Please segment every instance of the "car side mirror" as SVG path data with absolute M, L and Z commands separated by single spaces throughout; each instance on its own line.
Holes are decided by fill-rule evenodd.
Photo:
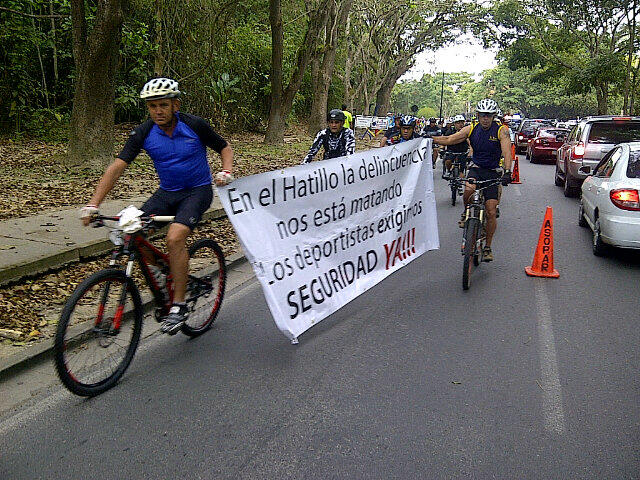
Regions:
M 587 175 L 591 175 L 591 167 L 587 165 L 583 165 L 577 170 L 581 173 Z

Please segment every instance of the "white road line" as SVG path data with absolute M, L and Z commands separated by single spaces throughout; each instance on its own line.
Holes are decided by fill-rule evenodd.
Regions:
M 514 191 L 517 196 L 522 196 L 522 193 L 519 185 L 512 185 Z
M 545 279 L 535 279 L 535 292 L 538 315 L 538 323 L 537 327 L 538 333 L 539 350 L 541 374 L 541 386 L 543 393 L 542 398 L 545 430 L 558 434 L 565 434 L 565 424 L 562 394 L 558 370 L 558 366 L 549 299 L 544 288 Z

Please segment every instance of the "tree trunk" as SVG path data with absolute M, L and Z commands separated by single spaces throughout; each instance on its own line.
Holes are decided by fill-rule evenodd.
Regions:
M 345 37 L 347 40 L 347 46 L 344 76 L 343 80 L 344 86 L 344 90 L 343 103 L 346 104 L 349 111 L 353 111 L 353 100 L 351 82 L 351 74 L 353 65 L 354 43 L 350 38 L 351 28 L 351 17 L 348 15 L 345 33 Z
M 155 0 L 155 20 L 156 24 L 155 41 L 157 49 L 154 55 L 154 76 L 162 76 L 164 72 L 164 59 L 162 47 L 163 43 L 163 17 L 162 0 Z
M 54 13 L 53 4 L 53 0 L 50 0 L 49 6 L 50 8 L 50 15 L 52 15 L 50 20 L 51 24 L 52 40 L 53 67 L 54 79 L 54 86 L 57 85 L 59 79 L 58 66 L 58 60 L 56 30 L 55 20 L 53 17 Z
M 636 91 L 638 87 L 638 82 L 640 75 L 640 62 L 638 62 L 635 69 L 633 73 L 632 79 L 630 101 L 629 110 L 630 114 L 636 114 L 635 109 L 635 105 Z
M 607 115 L 608 105 L 608 100 L 607 96 L 608 90 L 608 84 L 604 82 L 601 83 L 596 86 L 596 95 L 597 101 L 598 115 Z
M 321 89 L 320 82 L 321 84 L 321 71 L 322 57 L 318 52 L 311 61 L 311 80 L 312 102 L 309 118 L 309 134 L 314 135 L 321 127 L 313 124 L 314 114 L 314 108 L 317 108 L 316 103 L 316 96 Z
M 283 63 L 284 41 L 280 0 L 270 0 L 270 13 L 269 15 L 271 27 L 272 49 L 272 60 L 270 76 L 271 86 L 271 100 L 267 131 L 265 137 L 265 142 L 271 144 L 282 143 L 284 139 L 284 128 L 285 124 L 282 110 L 283 82 L 282 67 Z
M 409 62 L 409 58 L 402 58 L 397 65 L 388 67 L 388 73 L 383 79 L 377 93 L 376 98 L 378 104 L 381 112 L 388 112 L 390 109 L 392 91 L 398 79 L 408 70 Z
M 99 2 L 92 32 L 87 36 L 84 0 L 72 0 L 73 46 L 74 60 L 76 65 L 74 99 L 70 127 L 70 137 L 67 161 L 67 165 L 74 166 L 89 164 L 96 167 L 104 167 L 113 160 L 113 144 L 114 140 L 113 129 L 115 117 L 114 103 L 115 91 L 115 78 L 117 67 L 123 19 L 123 8 L 128 0 L 103 0 Z
M 322 0 L 317 9 L 311 12 L 307 30 L 302 44 L 299 48 L 295 67 L 291 78 L 287 87 L 283 90 L 283 81 L 282 72 L 284 35 L 283 31 L 280 0 L 270 0 L 270 20 L 272 32 L 271 98 L 268 124 L 264 143 L 273 144 L 283 143 L 284 139 L 285 121 L 292 108 L 294 98 L 301 85 L 305 71 L 309 64 L 318 39 L 319 34 L 328 13 L 328 5 L 330 0 Z
M 636 20 L 637 2 L 634 0 L 631 12 L 627 11 L 627 17 L 629 20 L 628 26 L 629 30 L 629 47 L 627 55 L 627 61 L 624 88 L 624 100 L 623 111 L 625 115 L 630 114 L 631 110 L 629 104 L 632 85 L 631 81 L 632 77 L 632 63 L 634 55 L 635 32 L 636 28 Z
M 390 111 L 391 93 L 395 84 L 395 79 L 392 84 L 390 81 L 385 82 L 380 88 L 377 93 L 376 97 L 376 101 L 379 106 L 379 112 L 383 112 L 380 114 L 386 114 L 386 112 Z
M 318 77 L 315 83 L 309 125 L 310 133 L 314 134 L 326 126 L 326 116 L 328 108 L 328 96 L 334 69 L 339 37 L 340 26 L 346 22 L 351 4 L 351 1 L 343 1 L 342 3 L 331 7 L 327 20 L 326 27 L 326 44 L 323 51 L 322 61 L 318 72 L 317 73 Z M 339 104 L 334 108 L 340 108 Z

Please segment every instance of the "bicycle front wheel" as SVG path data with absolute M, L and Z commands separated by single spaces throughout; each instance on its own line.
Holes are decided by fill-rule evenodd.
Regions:
M 140 339 L 143 317 L 143 309 L 139 292 L 133 281 L 120 269 L 107 269 L 93 274 L 81 283 L 69 298 L 63 309 L 57 328 L 54 344 L 54 362 L 57 373 L 63 384 L 73 393 L 82 396 L 95 396 L 114 386 L 127 369 L 132 359 Z
M 471 276 L 474 266 L 474 257 L 476 253 L 476 246 L 479 224 L 479 220 L 475 218 L 468 219 L 464 229 L 465 246 L 463 264 L 463 278 L 462 282 L 464 291 L 470 288 Z
M 226 266 L 223 252 L 219 245 L 212 239 L 200 239 L 189 248 L 189 282 L 186 300 L 190 311 L 189 317 L 183 325 L 182 330 L 186 335 L 194 337 L 207 331 L 213 324 L 220 310 L 224 294 L 226 282 Z

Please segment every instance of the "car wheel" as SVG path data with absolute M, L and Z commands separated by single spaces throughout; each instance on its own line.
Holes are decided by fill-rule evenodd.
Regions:
M 581 227 L 587 227 L 588 225 L 584 215 L 584 207 L 582 198 L 581 197 L 579 204 L 579 214 L 578 225 Z
M 555 176 L 554 181 L 556 186 L 563 186 L 563 181 L 559 174 L 559 171 L 558 166 L 556 161 Z
M 530 152 L 529 159 L 532 164 L 534 164 L 538 163 L 537 159 L 533 152 Z
M 593 241 L 592 245 L 593 249 L 593 254 L 597 256 L 603 256 L 606 252 L 606 246 L 602 240 L 601 234 L 601 230 L 599 218 L 596 218 L 594 225 L 593 232 Z
M 576 195 L 576 191 L 575 187 L 571 186 L 569 179 L 569 177 L 567 173 L 565 173 L 565 177 L 563 187 L 563 193 L 565 197 L 573 197 Z

